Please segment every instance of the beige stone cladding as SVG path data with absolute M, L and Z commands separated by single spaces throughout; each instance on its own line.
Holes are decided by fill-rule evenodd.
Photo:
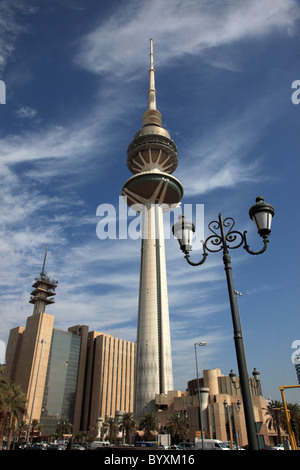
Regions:
M 49 356 L 54 320 L 54 316 L 44 313 L 39 313 L 27 318 L 26 328 L 20 327 L 11 330 L 8 342 L 6 358 L 7 370 L 11 379 L 14 382 L 20 385 L 27 397 L 27 406 L 28 414 L 32 413 L 32 419 L 39 419 L 41 410 Z M 33 398 L 35 394 L 33 411 L 32 409 Z
M 86 381 L 85 386 L 84 421 L 84 428 L 94 425 L 100 417 L 104 421 L 107 416 L 115 417 L 117 411 L 133 412 L 134 365 L 135 361 L 135 343 L 128 341 L 116 338 L 110 335 L 93 331 L 89 333 L 89 349 L 87 359 Z

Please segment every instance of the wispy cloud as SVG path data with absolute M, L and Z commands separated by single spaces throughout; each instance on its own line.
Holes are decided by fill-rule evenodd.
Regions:
M 4 70 L 9 59 L 13 56 L 17 41 L 20 40 L 20 36 L 28 30 L 24 21 L 20 23 L 17 18 L 17 13 L 21 13 L 24 15 L 29 15 L 34 14 L 37 10 L 37 8 L 26 4 L 20 0 L 2 0 L 0 7 L 0 70 Z
M 10 165 L 21 162 L 46 161 L 39 169 L 39 178 L 49 178 L 62 171 L 81 171 L 83 166 L 69 165 L 70 158 L 78 163 L 94 156 L 100 145 L 103 150 L 111 141 L 110 126 L 126 116 L 132 91 L 130 87 L 117 94 L 115 87 L 120 87 L 120 75 L 129 76 L 140 75 L 139 70 L 146 70 L 145 37 L 155 35 L 157 38 L 157 45 L 164 44 L 157 56 L 160 68 L 187 54 L 207 54 L 210 49 L 215 53 L 217 46 L 229 44 L 250 36 L 256 38 L 274 31 L 292 32 L 294 24 L 299 16 L 299 10 L 292 1 L 268 1 L 263 4 L 256 0 L 252 2 L 230 2 L 211 5 L 207 2 L 202 3 L 191 1 L 186 2 L 166 0 L 164 6 L 168 11 L 169 22 L 160 21 L 161 1 L 155 0 L 150 5 L 145 2 L 131 2 L 102 26 L 101 24 L 78 41 L 78 53 L 75 58 L 76 63 L 94 73 L 104 74 L 109 81 L 99 94 L 89 116 L 75 118 L 62 125 L 42 126 L 37 130 L 2 137 L 0 156 L 2 162 Z M 199 145 L 195 142 L 202 157 L 201 163 L 204 167 L 203 178 L 206 183 L 200 185 L 186 181 L 186 194 L 193 194 L 213 189 L 217 187 L 228 187 L 234 185 L 236 181 L 248 181 L 253 173 L 256 163 L 237 165 L 237 155 L 254 133 L 246 129 L 246 121 L 238 122 L 239 116 L 236 121 L 221 129 L 213 129 L 214 140 L 211 135 Z M 11 30 L 14 38 L 24 32 L 24 27 L 19 26 L 15 18 L 14 11 L 25 7 L 18 1 L 11 2 L 4 1 L 2 5 L 3 15 L 8 21 L 2 33 L 4 43 L 7 39 Z M 34 118 L 38 111 L 29 106 L 24 106 L 15 111 L 20 118 Z M 57 159 L 56 166 L 52 165 L 51 159 Z M 226 163 L 220 168 L 221 157 Z M 131 47 L 133 35 L 135 47 Z M 190 149 L 190 155 L 194 154 L 194 149 Z M 218 8 L 218 16 L 214 13 Z M 30 174 L 34 178 L 35 171 Z M 184 173 L 183 180 L 187 180 Z
M 237 2 L 233 1 L 197 2 L 190 0 L 183 2 L 179 0 L 164 0 L 163 5 L 160 0 L 155 0 L 150 3 L 146 2 L 130 2 L 103 25 L 100 20 L 99 26 L 90 32 L 81 40 L 80 51 L 77 57 L 77 63 L 95 73 L 110 75 L 113 71 L 115 76 L 122 75 L 131 77 L 138 74 L 141 66 L 145 61 L 144 46 L 145 38 L 154 37 L 156 42 L 164 45 L 159 55 L 159 68 L 171 62 L 175 61 L 185 54 L 199 55 L 203 52 L 224 45 L 228 45 L 247 38 L 257 39 L 273 31 L 292 33 L 296 21 L 299 16 L 299 10 L 292 0 L 267 0 L 262 3 L 258 0 Z M 162 10 L 167 12 L 168 22 L 162 14 Z
M 186 158 L 188 164 L 178 170 L 179 177 L 183 184 L 185 189 L 185 195 L 190 196 L 207 193 L 220 188 L 229 188 L 234 186 L 238 183 L 241 184 L 258 178 L 257 171 L 259 167 L 259 160 L 251 159 L 247 159 L 249 151 L 257 141 L 261 135 L 262 127 L 258 125 L 257 120 L 253 119 L 254 113 L 247 109 L 242 115 L 240 114 L 229 121 L 227 116 L 217 124 L 211 128 L 209 132 L 199 140 L 195 139 L 191 144 L 187 145 Z M 194 175 L 198 175 L 197 179 Z
M 64 123 L 52 113 L 51 120 L 30 100 L 23 106 L 15 102 L 15 111 L 21 121 L 22 131 L 14 130 L 7 133 L 4 125 L 0 132 L 0 197 L 2 209 L 0 213 L 1 295 L 1 337 L 5 339 L 11 327 L 24 323 L 33 310 L 28 302 L 33 279 L 40 271 L 45 248 L 48 243 L 47 272 L 59 281 L 55 305 L 47 310 L 55 316 L 55 325 L 64 329 L 77 323 L 86 323 L 92 328 L 135 341 L 138 301 L 140 242 L 132 240 L 99 240 L 96 233 L 98 200 L 93 208 L 91 201 L 94 196 L 89 193 L 85 201 L 81 188 L 90 186 L 87 174 L 97 178 L 102 199 L 106 197 L 102 184 L 117 195 L 126 176 L 126 146 L 136 130 L 131 122 L 145 106 L 147 100 L 141 102 L 138 92 L 141 82 L 146 90 L 145 79 L 149 64 L 147 43 L 154 36 L 155 64 L 159 70 L 181 64 L 183 60 L 193 58 L 193 68 L 205 62 L 218 73 L 225 69 L 234 74 L 243 72 L 238 47 L 250 38 L 252 47 L 258 39 L 275 34 L 292 34 L 300 13 L 297 3 L 289 0 L 215 1 L 154 0 L 150 2 L 136 0 L 122 3 L 122 8 L 117 8 L 109 19 L 99 16 L 98 24 L 72 44 L 74 73 L 84 71 L 95 76 L 94 99 L 90 109 L 76 115 L 65 115 Z M 176 176 L 183 183 L 186 198 L 258 180 L 259 160 L 248 157 L 253 145 L 259 141 L 262 131 L 276 114 L 274 109 L 278 103 L 278 95 L 272 109 L 270 103 L 274 97 L 269 94 L 264 101 L 259 94 L 253 103 L 239 103 L 239 110 L 231 109 L 210 124 L 201 135 L 185 143 L 183 150 L 186 165 L 179 165 Z M 191 270 L 182 258 L 176 240 L 167 242 L 167 266 L 174 361 L 181 386 L 194 375 L 193 343 L 199 339 L 208 340 L 210 347 L 201 351 L 206 366 L 216 366 L 213 361 L 229 338 L 222 328 L 221 313 L 229 307 L 218 296 L 218 290 L 224 286 L 224 272 L 219 262 L 211 259 L 200 270 Z M 0 71 L 5 70 L 19 40 L 28 30 L 25 22 L 18 24 L 17 13 L 35 13 L 23 1 L 3 0 L 0 4 Z M 121 158 L 124 165 L 124 177 L 119 187 L 112 188 L 119 175 Z M 40 118 L 39 126 L 25 128 L 36 118 Z M 224 55 L 227 46 L 234 46 L 234 53 L 230 54 Z
M 15 113 L 18 118 L 23 119 L 31 119 L 35 117 L 37 115 L 38 111 L 28 106 L 22 106 Z

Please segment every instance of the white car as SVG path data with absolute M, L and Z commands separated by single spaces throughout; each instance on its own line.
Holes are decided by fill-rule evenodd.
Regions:
M 289 444 L 290 443 L 286 443 L 285 445 L 283 444 L 277 445 L 272 448 L 275 450 L 291 450 L 291 448 Z

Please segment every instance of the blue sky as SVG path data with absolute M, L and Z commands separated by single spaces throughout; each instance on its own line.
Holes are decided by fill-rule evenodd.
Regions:
M 24 324 L 33 311 L 29 301 L 32 282 L 41 270 L 45 249 L 49 244 L 46 272 L 58 281 L 56 302 L 46 310 L 55 316 L 55 327 L 63 329 L 78 323 L 134 342 L 136 338 L 140 245 L 140 239 L 99 239 L 96 230 L 101 217 L 96 209 L 106 203 L 124 217 L 124 207 L 118 207 L 122 186 L 131 175 L 126 165 L 127 147 L 142 124 L 142 115 L 147 105 L 150 36 L 154 39 L 154 59 L 158 109 L 162 112 L 163 124 L 178 147 L 179 166 L 174 174 L 184 186 L 183 204 L 204 204 L 205 227 L 221 213 L 236 220 L 236 230 L 248 230 L 249 247 L 260 249 L 261 241 L 247 212 L 259 194 L 276 207 L 268 251 L 259 257 L 250 256 L 241 248 L 232 252 L 234 287 L 242 293 L 239 302 L 249 373 L 256 367 L 260 371 L 264 398 L 280 399 L 279 385 L 297 385 L 295 369 L 291 357 L 300 338 L 299 317 L 299 251 L 297 238 L 299 227 L 299 150 L 300 106 L 292 102 L 293 83 L 300 78 L 300 3 L 292 0 L 197 1 L 193 0 L 113 0 L 109 2 L 90 0 L 49 0 L 39 1 L 3 0 L 0 4 L 0 79 L 6 84 L 6 104 L 0 104 L 0 241 L 1 268 L 0 273 L 0 340 L 3 351 L 11 328 Z M 225 275 L 221 254 L 210 254 L 202 267 L 194 268 L 187 265 L 175 239 L 171 238 L 166 243 L 170 314 L 175 388 L 184 390 L 188 380 L 195 377 L 194 343 L 201 340 L 208 344 L 199 351 L 199 369 L 220 368 L 223 375 L 237 369 Z M 286 393 L 287 401 L 299 401 L 297 389 Z M 135 221 L 135 214 L 128 214 L 128 221 Z M 196 261 L 201 253 L 194 251 L 192 257 Z

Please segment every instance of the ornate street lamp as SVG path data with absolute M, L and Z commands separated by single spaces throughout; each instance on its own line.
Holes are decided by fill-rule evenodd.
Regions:
M 230 217 L 224 219 L 220 213 L 217 221 L 213 221 L 209 223 L 208 227 L 212 234 L 203 241 L 203 252 L 201 261 L 195 263 L 190 260 L 190 251 L 192 251 L 192 238 L 195 231 L 195 227 L 193 223 L 186 220 L 184 216 L 179 216 L 179 221 L 173 225 L 172 230 L 174 235 L 178 240 L 181 249 L 184 253 L 186 261 L 193 266 L 198 266 L 204 263 L 208 255 L 208 252 L 216 252 L 223 251 L 223 261 L 225 268 L 231 311 L 234 333 L 234 337 L 244 408 L 248 439 L 249 449 L 258 450 L 258 442 L 254 418 L 253 406 L 250 392 L 246 359 L 241 325 L 237 308 L 232 276 L 231 259 L 229 253 L 229 249 L 236 249 L 243 245 L 243 247 L 250 255 L 257 255 L 263 253 L 267 248 L 269 242 L 268 237 L 271 231 L 271 224 L 274 213 L 274 207 L 264 201 L 263 197 L 256 197 L 256 204 L 250 208 L 249 213 L 250 218 L 254 221 L 259 234 L 263 240 L 263 248 L 259 251 L 252 251 L 249 247 L 246 236 L 246 230 L 242 233 L 234 229 L 235 223 L 234 219 Z
M 226 400 L 224 400 L 223 405 L 224 403 L 224 407 L 227 412 L 228 422 L 228 426 L 230 441 L 230 449 L 233 450 L 233 439 L 232 430 L 231 421 L 230 404 L 229 406 Z M 226 415 L 225 417 L 225 424 L 226 422 Z
M 254 378 L 254 385 L 251 381 L 251 386 L 254 388 L 258 388 L 260 384 L 260 374 L 255 367 L 252 373 L 252 374 Z M 233 385 L 236 390 L 240 388 L 236 383 L 236 375 L 234 371 L 232 369 L 229 374 L 229 376 Z M 249 379 L 249 385 L 250 383 L 250 377 Z

